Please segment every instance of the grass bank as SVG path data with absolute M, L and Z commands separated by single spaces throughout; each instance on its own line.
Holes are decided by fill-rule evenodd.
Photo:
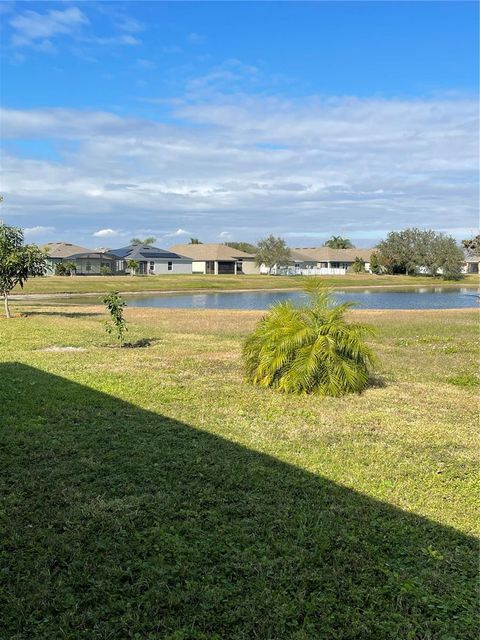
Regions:
M 163 275 L 142 277 L 122 276 L 88 276 L 67 277 L 55 276 L 29 279 L 22 290 L 19 286 L 14 290 L 13 294 L 62 294 L 101 293 L 115 290 L 122 292 L 212 290 L 213 291 L 250 289 L 285 289 L 300 288 L 300 277 L 245 275 L 241 276 L 221 275 L 214 276 L 204 275 Z M 378 286 L 416 286 L 421 285 L 458 286 L 458 282 L 449 282 L 424 276 L 377 276 L 369 274 L 351 274 L 344 276 L 324 276 L 321 280 L 331 287 Z M 478 276 L 467 276 L 459 284 L 478 285 L 479 281 Z
M 2 559 L 4 584 L 0 637 L 21 640 L 37 638 L 131 638 L 181 640 L 268 639 L 472 639 L 478 637 L 475 610 L 476 547 L 474 502 L 478 379 L 477 372 L 477 311 L 354 311 L 355 317 L 379 327 L 373 345 L 380 358 L 375 384 L 362 395 L 338 399 L 308 397 L 290 398 L 249 387 L 242 382 L 240 342 L 261 314 L 257 312 L 128 309 L 129 339 L 152 338 L 152 346 L 142 349 L 112 349 L 103 329 L 100 307 L 32 308 L 29 315 L 0 323 L 0 391 L 3 509 Z M 73 352 L 44 351 L 53 346 L 73 346 L 84 350 Z

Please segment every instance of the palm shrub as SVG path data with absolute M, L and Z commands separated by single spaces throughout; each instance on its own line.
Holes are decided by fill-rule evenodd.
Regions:
M 136 272 L 139 267 L 139 262 L 135 260 L 131 259 L 127 261 L 127 266 L 130 271 L 131 275 L 135 276 L 136 274 Z
M 337 304 L 333 300 L 331 291 L 312 279 L 304 287 L 309 295 L 309 304 L 297 307 L 290 301 L 278 303 L 262 318 L 251 335 L 244 341 L 243 352 L 247 380 L 256 385 L 289 393 L 314 393 L 337 397 L 352 392 L 361 392 L 368 384 L 370 369 L 374 362 L 374 355 L 365 342 L 365 337 L 374 332 L 372 328 L 361 324 L 348 322 L 345 317 L 346 312 L 355 304 L 348 302 Z
M 357 256 L 354 261 L 352 265 L 352 268 L 355 273 L 360 273 L 365 271 L 365 261 L 361 258 Z

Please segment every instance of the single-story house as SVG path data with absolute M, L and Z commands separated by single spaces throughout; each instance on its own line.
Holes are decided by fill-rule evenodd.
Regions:
M 122 261 L 113 253 L 109 251 L 87 251 L 75 254 L 70 257 L 70 261 L 74 262 L 76 266 L 75 271 L 76 275 L 101 275 L 105 269 L 112 275 L 118 275 L 122 273 Z
M 462 272 L 466 274 L 479 274 L 479 270 L 480 256 L 466 256 L 464 266 Z
M 90 251 L 89 249 L 71 243 L 61 242 L 51 242 L 40 246 L 40 248 L 47 253 L 46 268 L 46 275 L 54 275 L 56 264 L 60 263 L 73 262 L 72 256 L 76 254 L 83 253 Z
M 363 259 L 365 263 L 365 270 L 369 272 L 370 266 L 370 257 L 374 249 L 334 249 L 327 247 L 313 247 L 309 248 L 295 248 L 291 249 L 291 259 L 286 267 L 273 267 L 270 273 L 279 273 L 291 275 L 345 275 L 354 262 L 357 257 Z M 261 265 L 261 273 L 268 273 L 269 269 L 265 265 Z
M 220 243 L 202 243 L 200 244 L 177 244 L 170 247 L 170 251 L 174 251 L 187 256 L 192 260 L 192 272 L 204 274 L 231 274 L 235 275 L 242 274 L 257 274 L 261 272 L 255 263 L 255 256 Z
M 134 260 L 140 264 L 136 271 L 136 275 L 182 274 L 192 274 L 192 261 L 190 257 L 171 251 L 144 244 L 131 245 L 110 251 L 118 259 L 118 272 L 129 273 L 128 261 Z

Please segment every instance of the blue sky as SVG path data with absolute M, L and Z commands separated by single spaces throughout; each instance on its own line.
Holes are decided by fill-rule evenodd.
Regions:
M 473 2 L 79 2 L 6 2 L 0 3 L 2 135 L 2 218 L 24 228 L 30 241 L 68 240 L 91 246 L 120 246 L 133 235 L 155 235 L 164 247 L 196 235 L 205 241 L 255 240 L 270 232 L 285 237 L 292 246 L 313 246 L 338 233 L 355 239 L 360 246 L 371 244 L 390 230 L 416 225 L 444 230 L 462 239 L 478 228 L 477 150 L 478 128 L 478 5 Z

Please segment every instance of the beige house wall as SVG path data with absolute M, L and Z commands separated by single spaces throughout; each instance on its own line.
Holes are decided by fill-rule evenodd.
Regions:
M 244 258 L 243 257 L 242 263 L 242 267 L 243 273 L 247 275 L 260 274 L 260 268 L 256 265 L 254 260 L 248 260 Z

